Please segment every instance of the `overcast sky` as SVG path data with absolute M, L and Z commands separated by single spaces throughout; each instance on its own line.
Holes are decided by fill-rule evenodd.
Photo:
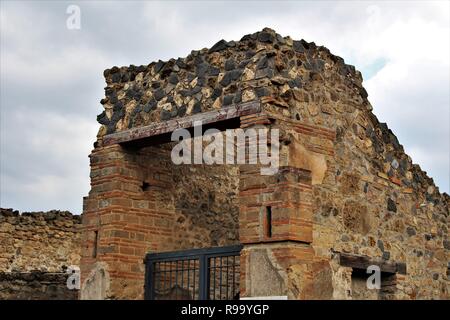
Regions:
M 95 117 L 103 110 L 99 102 L 104 94 L 103 70 L 116 65 L 147 64 L 155 60 L 186 56 L 191 50 L 210 47 L 220 39 L 238 40 L 244 35 L 270 26 L 283 36 L 289 35 L 294 39 L 304 39 L 326 47 L 362 72 L 369 99 L 380 121 L 387 122 L 414 161 L 435 180 L 441 191 L 449 192 L 449 121 L 449 67 L 450 11 L 449 2 L 368 2 L 327 2 L 323 1 L 269 2 L 165 2 L 73 1 L 69 2 L 43 1 L 1 1 L 1 40 L 0 197 L 0 207 L 12 207 L 21 211 L 59 209 L 82 213 L 82 199 L 89 191 L 89 155 L 99 126 Z M 81 29 L 69 30 L 66 26 L 68 4 L 77 4 L 81 10 Z

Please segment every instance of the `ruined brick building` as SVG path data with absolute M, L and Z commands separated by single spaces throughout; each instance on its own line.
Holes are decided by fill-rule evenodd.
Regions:
M 147 253 L 169 252 L 186 249 L 241 245 L 238 268 L 240 297 L 279 296 L 291 299 L 375 298 L 398 299 L 449 298 L 448 266 L 450 243 L 448 238 L 449 196 L 440 192 L 431 179 L 405 154 L 402 146 L 387 125 L 378 121 L 367 98 L 360 73 L 322 46 L 281 36 L 268 28 L 260 32 L 245 36 L 239 41 L 220 41 L 211 48 L 192 52 L 185 58 L 154 62 L 146 66 L 113 67 L 104 72 L 107 85 L 102 103 L 105 111 L 97 117 L 101 127 L 91 156 L 91 190 L 84 202 L 82 263 L 82 297 L 143 299 L 144 289 L 155 288 L 155 282 L 164 282 L 161 295 L 168 294 L 175 288 L 191 299 L 199 297 L 195 290 L 176 279 L 185 265 L 176 264 L 171 275 L 159 265 L 159 274 L 143 260 Z M 280 170 L 274 175 L 260 175 L 260 164 L 220 165 L 176 165 L 172 163 L 170 134 L 177 128 L 192 128 L 196 120 L 220 130 L 239 128 L 276 128 L 280 130 Z M 365 288 L 366 266 L 376 264 L 382 271 L 382 290 L 371 291 Z M 211 259 L 207 276 L 209 285 L 216 280 Z M 208 298 L 218 298 L 215 287 L 211 289 Z
M 104 72 L 107 85 L 101 102 L 105 110 L 96 118 L 101 125 L 91 156 L 91 190 L 84 200 L 81 257 L 81 299 L 162 299 L 166 298 L 223 299 L 273 296 L 291 299 L 449 299 L 449 249 L 448 229 L 450 197 L 440 193 L 431 179 L 405 154 L 402 146 L 387 125 L 378 121 L 367 98 L 360 72 L 322 46 L 281 36 L 268 28 L 259 32 L 245 36 L 239 41 L 220 41 L 210 48 L 192 52 L 187 57 L 155 62 L 145 66 L 114 67 Z M 262 164 L 174 164 L 171 159 L 171 133 L 178 128 L 193 129 L 195 121 L 200 120 L 205 128 L 229 129 L 266 128 L 279 130 L 279 171 L 273 175 L 261 175 Z M 366 267 L 377 264 L 381 271 L 381 290 L 369 290 L 366 286 Z

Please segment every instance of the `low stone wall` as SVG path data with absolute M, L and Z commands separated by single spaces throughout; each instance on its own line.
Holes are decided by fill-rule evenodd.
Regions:
M 66 282 L 68 275 L 66 271 L 69 266 L 79 266 L 81 245 L 80 239 L 81 217 L 66 211 L 32 212 L 25 212 L 21 214 L 17 211 L 10 209 L 0 209 L 0 299 L 77 299 L 79 290 L 72 291 L 67 289 Z
M 69 275 L 65 273 L 50 273 L 35 271 L 37 272 L 0 272 L 0 300 L 74 300 L 78 299 L 78 290 L 71 290 L 67 288 L 66 283 Z

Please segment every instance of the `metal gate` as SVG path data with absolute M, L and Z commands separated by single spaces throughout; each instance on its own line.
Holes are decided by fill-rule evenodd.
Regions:
M 243 246 L 237 245 L 236 246 L 218 247 L 161 253 L 147 254 L 145 260 L 146 267 L 145 280 L 145 299 L 150 300 L 230 300 L 239 298 L 240 258 L 240 252 Z

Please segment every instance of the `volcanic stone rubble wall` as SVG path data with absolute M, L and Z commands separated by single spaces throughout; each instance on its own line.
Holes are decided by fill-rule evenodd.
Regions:
M 0 299 L 78 299 L 78 290 L 68 290 L 67 285 L 68 275 L 65 270 L 70 266 L 79 266 L 81 245 L 80 241 L 81 235 L 81 217 L 67 212 L 58 211 L 23 213 L 9 209 L 0 209 Z
M 396 299 L 449 298 L 448 266 L 450 243 L 448 238 L 449 196 L 439 192 L 432 179 L 413 162 L 388 126 L 376 119 L 362 83 L 361 73 L 325 48 L 303 40 L 297 41 L 279 35 L 269 28 L 247 36 L 238 41 L 220 41 L 211 48 L 192 52 L 185 58 L 154 62 L 146 66 L 113 67 L 104 72 L 107 85 L 102 103 L 105 109 L 97 118 L 101 125 L 91 157 L 91 191 L 85 201 L 85 233 L 84 274 L 94 276 L 100 268 L 107 284 L 102 297 L 142 298 L 143 267 L 141 261 L 146 252 L 236 243 L 236 234 L 244 247 L 241 256 L 241 296 L 270 295 L 285 295 L 293 299 L 323 298 L 347 299 L 361 297 Z M 261 127 L 281 129 L 280 171 L 274 176 L 260 177 L 258 168 L 244 165 L 229 168 L 205 167 L 178 168 L 170 163 L 168 146 L 158 146 L 134 151 L 116 144 L 104 145 L 103 140 L 112 134 L 242 104 L 254 101 L 262 106 L 260 113 L 240 117 L 240 128 Z M 359 264 L 343 264 L 346 256 L 354 257 L 347 260 L 373 262 L 384 266 L 383 289 L 374 294 L 361 292 Z M 195 210 L 212 199 L 220 199 L 208 217 L 195 216 Z M 264 233 L 264 212 L 271 209 L 273 233 L 269 239 Z M 184 223 L 185 227 L 177 240 L 174 230 Z M 222 234 L 214 224 L 220 221 L 227 226 Z M 188 178 L 191 174 L 204 176 L 200 180 Z M 122 270 L 113 265 L 120 260 Z M 216 169 L 215 179 L 208 180 Z M 217 179 L 224 182 L 219 188 Z M 112 280 L 107 279 L 108 270 Z

